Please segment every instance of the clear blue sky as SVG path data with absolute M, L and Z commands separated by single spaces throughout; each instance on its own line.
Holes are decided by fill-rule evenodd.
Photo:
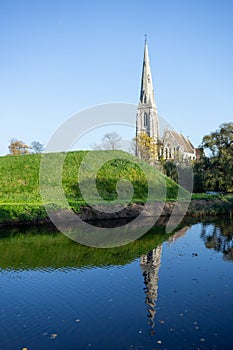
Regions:
M 144 42 L 144 34 L 147 33 L 156 102 L 160 114 L 166 118 L 177 130 L 190 137 L 195 146 L 199 145 L 204 135 L 216 129 L 222 122 L 233 121 L 233 0 L 184 0 L 112 1 L 46 0 L 35 1 L 23 0 L 1 0 L 0 5 L 0 114 L 1 118 L 0 147 L 0 154 L 7 154 L 10 139 L 15 137 L 29 143 L 36 140 L 46 144 L 51 134 L 66 118 L 82 109 L 102 103 L 115 102 L 138 103 Z

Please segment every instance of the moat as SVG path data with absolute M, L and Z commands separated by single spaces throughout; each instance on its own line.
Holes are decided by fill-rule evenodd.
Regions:
M 72 241 L 48 227 L 21 228 L 1 229 L 0 248 L 0 341 L 2 350 L 23 349 L 102 349 L 120 350 L 127 349 L 231 349 L 233 338 L 232 329 L 233 299 L 233 221 L 227 220 L 206 219 L 184 223 L 173 235 L 166 235 L 163 228 L 157 228 L 137 241 L 121 247 L 109 249 L 88 248 Z

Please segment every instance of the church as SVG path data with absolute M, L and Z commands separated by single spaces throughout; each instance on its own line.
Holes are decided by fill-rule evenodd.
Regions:
M 142 73 L 140 95 L 137 111 L 136 124 L 136 155 L 140 158 L 144 159 L 143 148 L 143 141 L 145 144 L 145 135 L 149 136 L 150 148 L 154 150 L 149 154 L 149 162 L 152 164 L 160 160 L 192 160 L 196 159 L 196 151 L 190 140 L 183 135 L 183 134 L 176 131 L 172 128 L 167 127 L 163 127 L 163 130 L 160 130 L 160 123 L 161 119 L 158 114 L 157 108 L 154 97 L 154 92 L 149 57 L 147 40 L 145 39 L 144 53 Z M 140 140 L 144 139 L 144 141 Z

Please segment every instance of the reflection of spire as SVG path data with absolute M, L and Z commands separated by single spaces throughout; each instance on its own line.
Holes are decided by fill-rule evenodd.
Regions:
M 153 336 L 155 326 L 154 319 L 156 311 L 156 303 L 158 296 L 158 275 L 159 269 L 161 262 L 162 247 L 161 245 L 151 251 L 146 255 L 141 256 L 140 265 L 143 272 L 145 287 L 146 301 L 148 313 L 149 323 L 151 327 L 150 332 Z
M 189 228 L 190 227 L 186 226 L 182 228 L 173 234 L 168 240 L 169 243 L 173 243 L 174 242 L 178 239 L 184 236 Z

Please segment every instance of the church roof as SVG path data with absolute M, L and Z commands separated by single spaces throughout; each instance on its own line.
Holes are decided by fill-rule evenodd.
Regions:
M 189 139 L 185 138 L 182 134 L 177 132 L 173 130 L 167 130 L 166 132 L 165 130 L 164 140 L 166 140 L 166 133 L 169 133 L 174 141 L 176 141 L 177 144 L 182 147 L 184 153 L 185 152 L 190 153 L 194 153 L 194 147 L 190 141 Z

